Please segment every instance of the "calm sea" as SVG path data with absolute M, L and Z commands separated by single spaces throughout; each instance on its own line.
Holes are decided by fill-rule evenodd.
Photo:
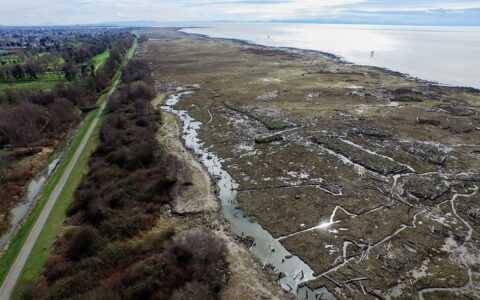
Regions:
M 412 76 L 445 84 L 480 88 L 480 27 L 427 27 L 405 26 L 348 25 L 302 24 L 255 23 L 215 23 L 196 28 L 188 28 L 183 31 L 190 33 L 197 33 L 214 37 L 239 39 L 266 46 L 289 47 L 316 50 L 332 53 L 341 57 L 347 61 L 360 64 L 382 67 L 408 74 Z

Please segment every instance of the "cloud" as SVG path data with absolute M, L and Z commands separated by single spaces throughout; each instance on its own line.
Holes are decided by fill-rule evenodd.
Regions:
M 371 0 L 369 1 L 364 1 L 356 5 L 349 6 L 352 8 L 360 8 L 366 10 L 406 10 L 404 11 L 413 10 L 428 10 L 443 9 L 456 10 L 469 9 L 480 8 L 480 1 L 476 0 L 442 0 L 438 1 L 426 0 L 407 0 L 397 1 L 375 0 Z
M 360 15 L 367 16 L 373 13 L 386 18 L 394 12 L 404 12 L 408 11 L 421 12 L 444 10 L 460 13 L 480 8 L 480 0 L 323 0 L 72 0 L 68 1 L 60 0 L 20 0 L 4 2 L 0 11 L 0 22 L 6 24 L 23 24 L 62 23 L 70 24 L 91 23 L 131 20 L 149 20 L 161 22 L 183 22 L 224 20 L 237 21 L 258 21 L 281 20 L 314 19 L 332 20 L 351 15 Z M 465 13 L 465 17 L 471 18 L 472 14 Z M 416 18 L 423 18 L 420 14 Z M 30 16 L 26 22 L 26 16 Z

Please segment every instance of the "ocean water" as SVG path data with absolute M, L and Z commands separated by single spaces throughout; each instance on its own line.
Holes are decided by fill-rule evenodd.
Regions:
M 357 64 L 377 66 L 408 74 L 415 77 L 448 85 L 473 87 L 480 88 L 480 27 L 437 27 L 357 25 L 299 24 L 257 23 L 212 23 L 193 28 L 185 28 L 184 32 L 202 34 L 213 37 L 238 39 L 262 45 L 280 47 L 290 47 L 328 52 L 336 55 L 349 62 Z

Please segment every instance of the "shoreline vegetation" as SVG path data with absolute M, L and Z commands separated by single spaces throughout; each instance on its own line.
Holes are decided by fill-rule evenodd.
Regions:
M 347 59 L 337 54 L 331 52 L 293 47 L 277 46 L 268 46 L 242 39 L 232 38 L 213 37 L 206 34 L 185 32 L 184 30 L 191 27 L 176 27 L 172 29 L 182 34 L 201 37 L 206 39 L 230 41 L 236 43 L 253 46 L 253 47 L 269 49 L 277 49 L 281 51 L 306 52 L 311 52 L 316 53 L 330 59 L 334 62 L 349 65 L 362 67 L 361 66 L 375 69 L 399 76 L 409 81 L 414 81 L 420 83 L 428 84 L 447 87 L 464 89 L 467 91 L 476 92 L 480 92 L 480 88 L 477 88 L 469 86 L 446 84 L 424 78 L 416 77 L 407 73 L 397 71 L 384 67 L 370 65 L 358 64 L 351 62 Z

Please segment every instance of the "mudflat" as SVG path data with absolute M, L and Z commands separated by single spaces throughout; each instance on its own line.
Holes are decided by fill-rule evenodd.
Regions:
M 150 39 L 137 54 L 150 63 L 159 93 L 168 93 L 181 86 L 199 84 L 201 89 L 184 96 L 177 106 L 203 124 L 199 132 L 201 140 L 224 160 L 224 167 L 240 185 L 238 197 L 241 208 L 266 229 L 290 251 L 309 265 L 315 271 L 314 278 L 304 284 L 314 289 L 324 287 L 337 298 L 413 298 L 428 299 L 468 297 L 479 297 L 480 275 L 480 196 L 478 189 L 480 178 L 480 92 L 472 89 L 441 86 L 413 79 L 401 74 L 377 68 L 344 63 L 331 56 L 311 51 L 263 47 L 235 41 L 214 39 L 181 33 L 173 29 L 145 29 L 142 33 Z

